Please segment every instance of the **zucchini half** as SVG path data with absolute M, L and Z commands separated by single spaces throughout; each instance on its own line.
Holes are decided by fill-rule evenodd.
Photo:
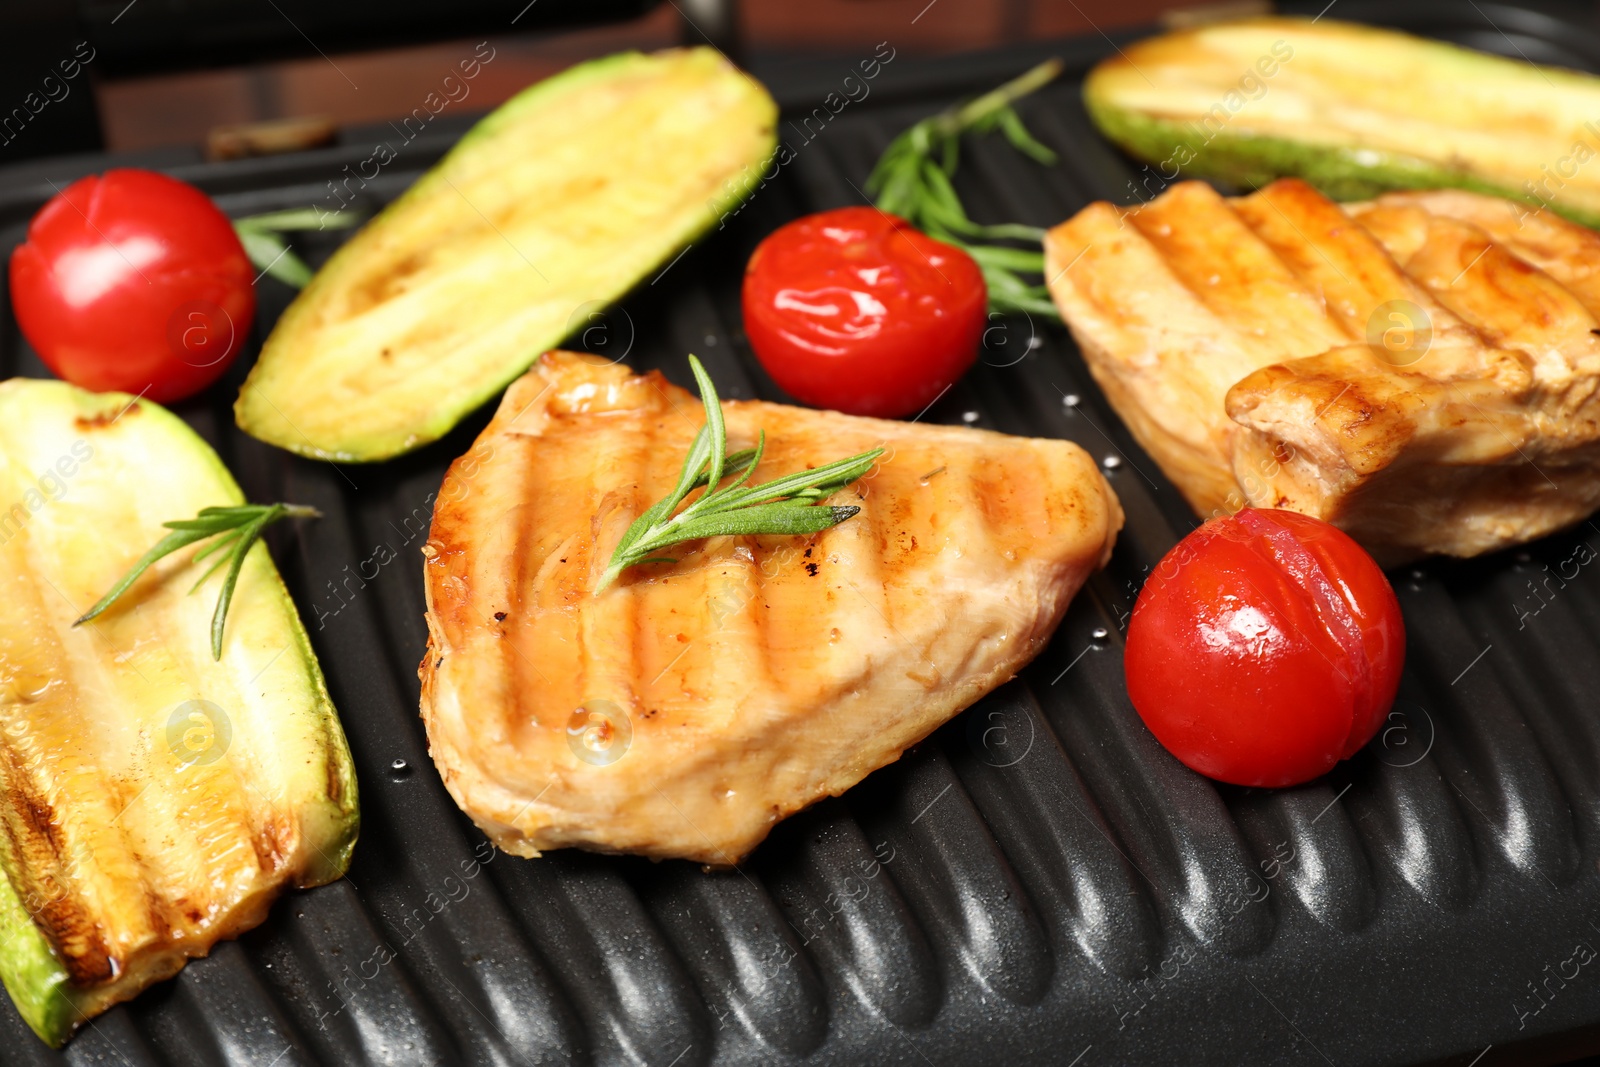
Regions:
M 581 64 L 527 89 L 478 123 L 446 157 L 337 252 L 280 318 L 242 390 L 235 408 L 239 427 L 262 440 L 313 458 L 373 462 L 405 452 L 440 437 L 585 322 L 587 309 L 613 302 L 722 220 L 760 181 L 775 144 L 776 106 L 763 87 L 708 47 L 651 53 L 625 53 Z
M 1323 19 L 1258 18 L 1200 27 L 1146 39 L 1096 66 L 1084 83 L 1084 103 L 1105 136 L 1152 166 L 1135 179 L 1133 194 L 1146 201 L 1181 172 L 1255 188 L 1283 176 L 1299 176 L 1334 199 L 1366 199 L 1392 189 L 1454 187 L 1495 195 L 1550 209 L 1581 224 L 1600 227 L 1600 78 L 1521 62 L 1392 31 Z
M 15 379 L 0 383 L 0 789 L 0 976 L 25 1021 L 50 1045 L 61 1045 L 79 1023 L 180 970 L 187 960 L 259 923 L 281 887 L 324 884 L 344 874 L 358 832 L 357 786 L 346 742 L 303 626 L 264 545 L 252 546 L 238 580 L 219 662 L 212 659 L 208 634 L 220 573 L 187 595 L 203 568 L 188 565 L 198 546 L 162 559 L 99 619 L 77 628 L 72 625 L 165 532 L 161 522 L 193 516 L 202 506 L 242 504 L 242 494 L 214 451 L 180 420 L 155 404 L 120 394 L 92 394 L 62 382 Z

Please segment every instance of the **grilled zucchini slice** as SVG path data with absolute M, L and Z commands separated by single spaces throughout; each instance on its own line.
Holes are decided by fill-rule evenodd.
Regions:
M 758 183 L 775 143 L 776 106 L 764 88 L 706 47 L 650 54 L 626 53 L 581 64 L 524 91 L 480 122 L 444 159 L 336 253 L 284 314 L 267 341 L 235 405 L 239 426 L 264 441 L 315 458 L 351 461 L 382 460 L 436 439 L 523 372 L 542 353 L 588 322 L 590 311 L 621 296 L 721 220 Z
M 281 887 L 329 883 L 345 871 L 358 828 L 356 782 L 346 742 L 303 627 L 266 549 L 258 542 L 247 555 L 227 621 L 222 659 L 212 660 L 208 631 L 220 574 L 187 595 L 206 565 L 190 567 L 191 548 L 165 558 L 96 621 L 74 629 L 71 623 L 164 534 L 162 521 L 193 516 L 202 506 L 243 504 L 241 492 L 215 453 L 186 424 L 155 404 L 120 394 L 92 394 L 61 382 L 14 379 L 0 384 L 0 802 L 0 977 L 24 1018 L 47 1043 L 59 1045 L 86 1019 L 181 969 L 185 961 L 259 923 Z
M 1284 175 L 1301 177 L 1335 199 L 1364 199 L 1394 188 L 1457 187 L 1543 206 L 1582 224 L 1600 226 L 1600 78 L 1521 62 L 1392 31 L 1322 19 L 1262 18 L 1210 25 L 1146 39 L 1096 66 L 1084 84 L 1084 102 L 1104 135 L 1152 165 L 1136 178 L 1132 193 L 1142 201 L 1156 194 L 1180 172 L 1254 188 Z

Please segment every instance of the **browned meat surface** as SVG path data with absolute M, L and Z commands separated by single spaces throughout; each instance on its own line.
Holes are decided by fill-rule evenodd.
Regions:
M 1577 522 L 1600 506 L 1600 405 L 1594 398 L 1600 375 L 1600 234 L 1493 197 L 1452 190 L 1390 194 L 1370 203 L 1337 205 L 1293 178 L 1239 199 L 1224 199 L 1202 182 L 1183 182 L 1149 203 L 1128 210 L 1097 202 L 1050 232 L 1045 245 L 1051 290 L 1100 384 L 1141 442 L 1203 515 L 1252 505 L 1291 508 L 1335 522 L 1388 564 L 1429 553 L 1469 556 L 1526 541 Z
M 873 471 L 835 498 L 862 507 L 857 516 L 815 537 L 724 537 L 678 547 L 678 563 L 640 565 L 597 596 L 593 588 L 621 534 L 637 515 L 669 491 L 702 417 L 698 400 L 660 377 L 551 352 L 508 391 L 494 420 L 445 479 L 425 555 L 431 649 L 420 670 L 431 751 L 454 798 L 501 847 L 524 856 L 566 846 L 731 864 L 757 845 L 778 820 L 825 796 L 839 794 L 1007 679 L 1043 647 L 1084 579 L 1107 559 L 1123 515 L 1091 457 L 1068 442 L 1018 438 L 977 430 L 875 420 L 759 402 L 724 402 L 730 451 L 751 445 L 762 428 L 769 442 L 757 481 L 883 445 L 890 450 Z

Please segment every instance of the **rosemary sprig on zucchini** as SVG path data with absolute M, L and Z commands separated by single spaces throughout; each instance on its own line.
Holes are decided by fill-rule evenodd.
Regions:
M 92 607 L 72 624 L 76 626 L 93 620 L 120 598 L 147 569 L 160 559 L 191 544 L 214 537 L 218 539 L 195 554 L 190 563 L 198 563 L 215 552 L 218 558 L 189 590 L 191 595 L 222 566 L 227 568 L 211 625 L 211 648 L 214 660 L 220 660 L 225 619 L 247 553 L 268 526 L 284 518 L 295 517 L 317 518 L 321 515 L 315 508 L 298 505 L 277 503 L 268 505 L 219 506 L 202 508 L 194 519 L 170 521 L 162 524 L 171 531 L 146 552 L 120 580 Z
M 1054 164 L 1057 154 L 1028 133 L 1013 105 L 1057 76 L 1064 65 L 1054 58 L 974 100 L 918 122 L 897 136 L 883 153 L 865 185 L 880 210 L 906 219 L 929 236 L 964 249 L 980 266 L 988 290 L 989 310 L 994 313 L 1022 312 L 1059 321 L 1059 314 L 1043 284 L 1025 282 L 1019 274 L 1043 274 L 1042 228 L 1016 224 L 984 225 L 971 221 L 950 182 L 959 162 L 960 137 L 966 133 L 985 133 L 998 129 L 1015 148 L 1044 165 Z M 1027 249 L 983 242 L 1011 240 L 1027 243 Z
M 688 356 L 705 412 L 705 421 L 692 442 L 674 490 L 632 522 L 616 548 L 596 588 L 596 594 L 609 587 L 625 569 L 640 563 L 677 561 L 657 554 L 672 545 L 713 536 L 812 535 L 845 521 L 859 512 L 859 506 L 827 506 L 820 501 L 863 476 L 886 449 L 878 448 L 811 469 L 796 472 L 755 486 L 745 486 L 764 455 L 766 439 L 762 430 L 755 447 L 726 455 L 726 431 L 719 399 L 709 376 L 695 355 Z M 708 490 L 681 511 L 676 510 L 690 492 L 703 486 Z M 720 484 L 728 476 L 736 476 L 728 485 Z

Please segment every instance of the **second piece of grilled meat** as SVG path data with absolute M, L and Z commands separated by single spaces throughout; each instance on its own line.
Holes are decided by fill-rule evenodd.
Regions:
M 1182 182 L 1150 202 L 1129 209 L 1097 202 L 1048 233 L 1045 250 L 1052 293 L 1100 385 L 1140 441 L 1203 516 L 1250 505 L 1294 509 L 1338 524 L 1388 565 L 1429 553 L 1470 556 L 1533 539 L 1576 522 L 1600 506 L 1600 275 L 1600 235 L 1525 205 L 1456 190 L 1388 194 L 1372 202 L 1338 205 L 1293 178 L 1226 200 L 1203 182 Z

